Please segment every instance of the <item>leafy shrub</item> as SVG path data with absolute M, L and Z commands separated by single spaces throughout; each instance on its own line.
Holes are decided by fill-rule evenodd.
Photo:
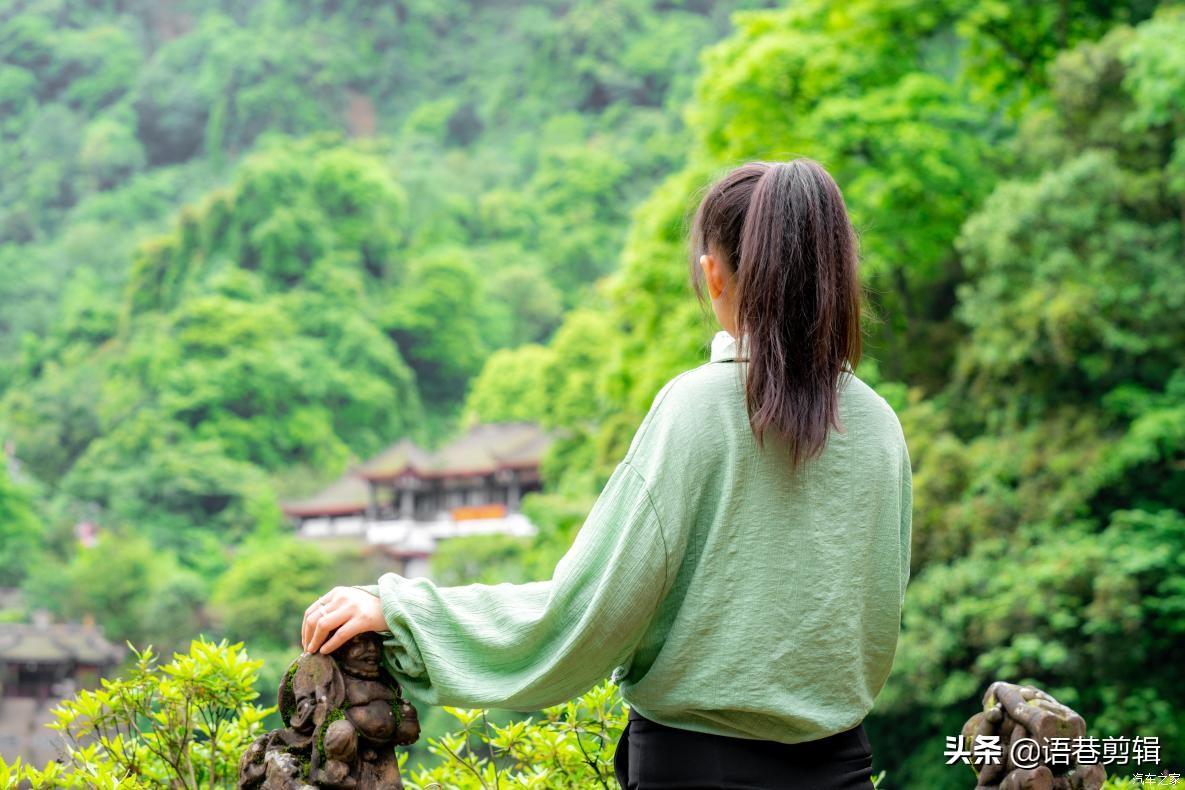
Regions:
M 175 653 L 172 662 L 160 667 L 150 645 L 140 652 L 129 644 L 137 660 L 127 679 L 102 680 L 100 689 L 80 691 L 73 699 L 62 701 L 52 712 L 56 720 L 46 725 L 62 734 L 63 757 L 41 769 L 21 764 L 20 757 L 10 766 L 0 757 L 0 787 L 12 787 L 27 779 L 34 789 L 69 788 L 138 790 L 163 787 L 193 789 L 235 786 L 240 754 L 258 736 L 263 718 L 273 710 L 250 703 L 259 694 L 252 689 L 261 661 L 249 659 L 240 642 L 228 646 L 225 639 L 216 644 L 199 637 L 191 642 L 189 654 Z
M 429 741 L 427 750 L 444 761 L 431 769 L 420 766 L 409 771 L 405 766 L 408 754 L 400 753 L 400 768 L 407 790 L 433 790 L 438 787 L 453 790 L 485 790 L 489 788 L 613 788 L 617 786 L 613 766 L 615 746 L 626 724 L 627 712 L 620 700 L 617 687 L 606 681 L 576 699 L 542 711 L 539 721 L 529 718 L 500 726 L 489 723 L 486 711 L 447 707 L 443 708 L 460 722 L 460 729 Z

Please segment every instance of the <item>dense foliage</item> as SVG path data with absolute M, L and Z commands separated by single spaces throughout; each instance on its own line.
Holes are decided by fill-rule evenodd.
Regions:
M 529 5 L 510 13 L 455 4 L 245 3 L 196 0 L 172 6 L 138 3 L 104 6 L 64 0 L 27 0 L 0 10 L 0 103 L 4 107 L 0 171 L 0 436 L 21 467 L 1 504 L 12 539 L 0 556 L 0 579 L 11 585 L 29 577 L 29 597 L 63 617 L 80 614 L 65 593 L 56 593 L 49 562 L 77 566 L 74 526 L 83 520 L 148 538 L 163 571 L 175 562 L 199 602 L 212 595 L 245 540 L 284 532 L 277 499 L 312 493 L 350 464 L 405 434 L 430 445 L 458 427 L 467 390 L 490 354 L 546 340 L 596 277 L 613 268 L 631 204 L 677 159 L 683 127 L 670 108 L 691 90 L 686 72 L 699 48 L 728 30 L 727 8 L 661 8 L 646 3 Z M 94 599 L 87 605 L 114 636 L 140 638 L 131 609 L 117 615 Z M 106 541 L 91 552 L 112 561 L 129 547 Z M 220 615 L 197 606 L 199 621 Z M 505 47 L 502 36 L 530 44 Z
M 608 682 L 602 682 L 577 699 L 542 711 L 537 720 L 529 718 L 500 726 L 489 721 L 487 711 L 445 707 L 459 728 L 431 741 L 427 750 L 443 759 L 438 767 L 408 770 L 408 760 L 400 761 L 406 784 L 413 790 L 443 787 L 471 790 L 483 790 L 494 787 L 571 789 L 612 787 L 616 784 L 613 759 L 627 716 L 616 686 Z
M 252 687 L 261 661 L 249 659 L 240 642 L 232 645 L 194 638 L 187 653 L 176 653 L 168 664 L 160 665 L 151 647 L 133 653 L 136 662 L 125 678 L 104 680 L 100 689 L 84 690 L 54 707 L 54 720 L 48 726 L 60 737 L 64 759 L 49 763 L 43 769 L 0 758 L 0 786 L 15 787 L 23 780 L 36 790 L 75 788 L 82 790 L 145 790 L 162 787 L 192 790 L 233 787 L 238 775 L 239 756 L 261 730 L 261 723 L 270 709 L 252 703 L 259 693 Z
M 308 493 L 402 434 L 430 444 L 471 420 L 534 419 L 562 433 L 544 468 L 547 491 L 523 503 L 540 530 L 538 539 L 456 539 L 434 559 L 434 574 L 448 583 L 542 579 L 563 553 L 663 382 L 703 360 L 714 327 L 687 289 L 686 219 L 707 182 L 745 159 L 814 156 L 837 177 L 859 230 L 868 303 L 867 348 L 857 371 L 899 410 L 916 481 L 912 573 L 896 668 L 867 723 L 889 786 L 962 786 L 940 753 L 993 678 L 1036 683 L 1080 711 L 1100 736 L 1159 736 L 1165 755 L 1185 753 L 1184 679 L 1167 660 L 1185 645 L 1185 284 L 1185 7 L 1169 3 L 802 0 L 774 9 L 739 3 L 561 0 L 522 4 L 190 0 L 169 4 L 19 0 L 0 12 L 0 437 L 13 454 L 0 476 L 0 585 L 23 585 L 26 600 L 68 619 L 93 614 L 112 637 L 179 647 L 208 627 L 280 656 L 297 645 L 294 620 L 322 586 L 369 581 L 359 556 L 327 557 L 285 538 L 278 498 Z M 89 519 L 104 530 L 95 546 L 80 545 L 73 527 Z M 426 718 L 426 741 L 448 725 Z
M 913 573 L 896 667 L 868 725 L 894 781 L 906 786 L 955 786 L 941 751 L 990 680 L 1003 677 L 1037 683 L 1080 710 L 1099 733 L 1158 736 L 1168 752 L 1185 749 L 1181 676 L 1161 659 L 1185 646 L 1185 590 L 1178 575 L 1185 552 L 1185 392 L 1182 388 L 1185 295 L 1178 275 L 1185 250 L 1185 203 L 1180 172 L 1185 143 L 1185 57 L 1173 41 L 1185 40 L 1185 9 L 1108 6 L 1130 24 L 1082 9 L 1073 17 L 1034 19 L 1022 5 L 849 3 L 841 15 L 830 4 L 803 2 L 784 10 L 738 15 L 738 34 L 705 52 L 705 70 L 688 113 L 695 138 L 686 168 L 672 175 L 636 213 L 620 272 L 606 283 L 601 326 L 615 352 L 593 359 L 596 397 L 587 399 L 584 449 L 572 451 L 567 482 L 583 477 L 594 491 L 617 460 L 654 392 L 671 375 L 702 360 L 708 332 L 685 286 L 685 229 L 695 189 L 739 160 L 804 154 L 820 159 L 835 173 L 859 228 L 870 310 L 868 354 L 859 371 L 899 408 L 916 474 Z M 516 403 L 512 386 L 479 377 L 470 402 L 495 414 Z M 1023 36 L 1045 36 L 1043 48 L 1026 49 Z

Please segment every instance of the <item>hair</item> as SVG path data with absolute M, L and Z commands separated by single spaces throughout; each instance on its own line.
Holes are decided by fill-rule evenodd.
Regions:
M 792 470 L 824 450 L 831 424 L 841 431 L 837 385 L 846 362 L 854 370 L 861 355 L 861 307 L 863 300 L 858 273 L 858 239 L 837 183 L 818 162 L 805 157 L 786 161 L 752 161 L 735 168 L 711 185 L 696 210 L 689 235 L 691 284 L 703 308 L 705 304 L 699 258 L 707 252 L 733 274 L 738 360 L 748 362 L 745 389 L 750 426 L 761 449 L 770 430 L 788 444 Z

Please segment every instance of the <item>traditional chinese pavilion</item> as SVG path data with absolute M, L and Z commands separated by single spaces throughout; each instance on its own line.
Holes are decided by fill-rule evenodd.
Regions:
M 125 649 L 108 641 L 89 617 L 84 623 L 51 623 L 44 612 L 36 612 L 33 623 L 0 623 L 0 755 L 10 762 L 17 757 L 40 764 L 57 757 L 55 734 L 43 725 L 53 720 L 50 711 L 62 698 L 73 696 L 78 690 L 99 688 L 101 678 L 113 672 L 124 656 Z
M 319 493 L 303 500 L 284 503 L 284 512 L 297 524 L 299 536 L 311 538 L 353 536 L 381 546 L 389 556 L 403 559 L 408 570 L 420 570 L 439 539 L 464 535 L 496 533 L 530 535 L 535 529 L 518 510 L 523 495 L 541 488 L 539 464 L 554 437 L 533 422 L 477 423 L 460 436 L 434 450 L 423 449 L 405 437 L 347 473 Z
M 62 696 L 61 692 L 71 693 L 78 688 L 97 688 L 102 675 L 120 662 L 124 649 L 109 642 L 91 620 L 82 624 L 48 622 L 42 615 L 33 624 L 13 623 L 0 623 L 0 697 L 32 697 L 41 701 Z

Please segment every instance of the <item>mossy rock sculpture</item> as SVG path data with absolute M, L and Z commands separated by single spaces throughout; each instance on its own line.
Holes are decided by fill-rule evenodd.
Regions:
M 370 631 L 353 637 L 331 654 L 304 653 L 290 664 L 277 690 L 277 706 L 285 727 L 262 734 L 246 749 L 240 759 L 238 787 L 242 790 L 310 790 L 317 788 L 364 790 L 397 790 L 403 787 L 394 746 L 415 743 L 420 731 L 416 709 L 401 696 L 401 688 L 382 664 L 382 636 Z
M 1106 771 L 1099 762 L 1080 764 L 1076 762 L 1075 740 L 1085 736 L 1085 722 L 1081 716 L 1040 689 L 997 681 L 991 684 L 983 696 L 983 710 L 970 718 L 962 728 L 963 743 L 966 750 L 973 750 L 977 736 L 998 737 L 999 759 L 989 759 L 974 752 L 971 759 L 978 778 L 976 790 L 1100 790 L 1106 779 Z M 1018 767 L 1012 759 L 1012 744 L 1030 738 L 1039 745 L 1042 759 L 1047 755 L 1051 738 L 1068 739 L 1069 755 L 1065 763 L 1041 760 L 1038 764 Z

